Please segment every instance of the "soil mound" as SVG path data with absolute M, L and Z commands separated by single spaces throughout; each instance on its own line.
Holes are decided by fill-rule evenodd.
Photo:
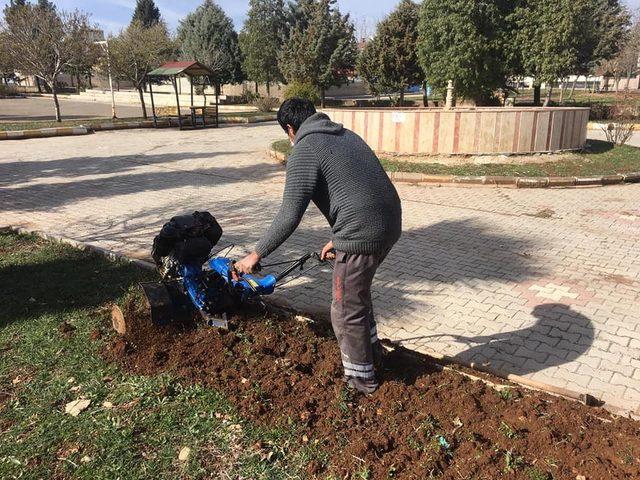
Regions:
M 146 374 L 169 372 L 185 380 L 201 383 L 223 392 L 234 401 L 241 413 L 254 422 L 271 425 L 295 423 L 300 425 L 301 442 L 315 442 L 326 455 L 327 461 L 314 461 L 307 468 L 310 477 L 326 478 L 331 473 L 339 478 L 454 479 L 488 479 L 505 478 L 534 480 L 555 479 L 640 479 L 640 424 L 629 419 L 614 418 L 606 412 L 562 399 L 513 387 L 499 391 L 452 371 L 441 371 L 427 357 L 399 348 L 386 354 L 384 382 L 378 392 L 370 396 L 353 395 L 343 384 L 338 347 L 328 325 L 303 322 L 271 316 L 240 315 L 232 320 L 230 331 L 185 325 L 154 328 L 142 309 L 134 305 L 124 305 L 125 316 L 137 324 L 125 336 L 116 338 L 105 353 L 132 372 Z

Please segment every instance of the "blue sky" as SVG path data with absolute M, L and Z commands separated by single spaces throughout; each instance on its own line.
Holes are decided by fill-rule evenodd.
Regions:
M 136 0 L 53 0 L 60 9 L 70 10 L 78 8 L 91 14 L 94 22 L 98 24 L 107 32 L 115 33 L 129 22 Z M 386 15 L 397 4 L 399 0 L 337 0 L 342 12 L 350 12 L 358 30 L 370 30 L 374 28 L 377 21 Z M 180 19 L 199 5 L 202 0 L 155 0 L 160 9 L 163 16 L 171 28 L 175 29 Z M 217 2 L 233 20 L 237 29 L 241 28 L 248 5 L 248 0 L 218 0 Z M 633 9 L 640 9 L 640 0 L 624 0 Z M 0 7 L 4 7 L 10 0 L 0 0 Z
M 107 32 L 116 32 L 128 23 L 136 3 L 136 0 L 101 0 L 97 1 L 75 0 L 52 0 L 60 9 L 71 10 L 77 8 L 90 13 L 94 22 L 98 24 Z M 356 23 L 369 24 L 369 28 L 374 28 L 377 21 L 390 11 L 399 2 L 396 0 L 337 0 L 341 11 L 351 13 Z M 201 4 L 202 0 L 154 0 L 164 18 L 172 29 L 176 28 L 180 19 Z M 215 0 L 233 20 L 237 29 L 241 29 L 248 6 L 248 0 Z M 10 0 L 0 0 L 0 7 L 4 7 Z

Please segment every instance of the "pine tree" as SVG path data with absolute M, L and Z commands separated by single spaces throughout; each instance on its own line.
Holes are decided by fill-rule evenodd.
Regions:
M 206 0 L 203 4 L 181 21 L 178 30 L 178 38 L 183 56 L 188 59 L 194 59 L 206 66 L 215 73 L 212 80 L 216 88 L 216 93 L 220 92 L 221 85 L 228 83 L 237 83 L 242 81 L 241 54 L 238 42 L 238 36 L 234 29 L 232 21 L 219 6 L 211 0 Z
M 161 20 L 160 12 L 153 0 L 137 0 L 136 7 L 132 18 L 132 22 L 140 22 L 144 28 L 148 28 L 159 23 Z
M 418 54 L 423 69 L 430 84 L 441 91 L 445 89 L 449 80 L 453 81 L 456 94 L 481 104 L 491 101 L 494 90 L 505 86 L 508 77 L 515 72 L 510 62 L 508 44 L 513 41 L 511 28 L 507 18 L 515 2 L 508 0 L 495 0 L 480 2 L 473 0 L 424 0 L 420 12 Z
M 6 5 L 3 11 L 5 17 L 18 9 L 27 5 L 27 1 L 25 0 L 10 0 L 9 4 Z
M 399 104 L 403 105 L 405 89 L 410 86 L 421 83 L 424 78 L 424 74 L 418 62 L 416 46 L 418 35 L 418 19 L 419 7 L 410 0 L 402 0 L 396 9 L 378 25 L 376 36 L 366 46 L 359 58 L 358 71 L 366 81 L 372 93 L 379 95 L 383 93 L 397 93 L 399 98 Z
M 319 89 L 323 107 L 325 103 L 325 92 L 329 87 L 345 83 L 355 68 L 357 49 L 354 33 L 354 27 L 347 14 L 343 16 L 335 5 L 336 0 L 301 0 L 297 6 L 291 10 L 295 25 L 290 32 L 287 42 L 279 57 L 279 67 L 288 82 L 311 83 Z
M 38 8 L 44 9 L 45 10 L 54 11 L 56 10 L 56 6 L 54 5 L 52 1 L 46 0 L 38 0 L 37 4 Z
M 268 95 L 270 91 L 270 83 L 283 80 L 277 61 L 285 36 L 287 21 L 283 0 L 250 0 L 250 8 L 243 28 L 239 36 L 239 42 L 243 57 L 243 67 L 248 79 L 257 82 L 266 83 Z

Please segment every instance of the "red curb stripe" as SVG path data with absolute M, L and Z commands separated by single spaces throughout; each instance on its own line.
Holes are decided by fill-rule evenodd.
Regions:
M 574 148 L 578 146 L 579 140 L 577 134 L 579 131 L 579 119 L 580 121 L 582 117 L 582 113 L 581 111 L 579 116 L 577 111 L 573 111 L 573 119 L 571 148 Z
M 549 117 L 549 121 L 548 125 L 546 142 L 546 146 L 545 151 L 549 151 L 551 141 L 551 137 L 555 115 L 554 114 L 555 112 L 551 111 Z
M 558 145 L 559 150 L 562 150 L 564 147 L 565 133 L 567 116 L 564 111 L 560 113 L 562 113 L 561 128 L 559 143 L 559 147 Z
M 496 112 L 496 116 L 494 128 L 494 145 L 495 151 L 499 152 L 501 149 L 500 145 L 501 137 L 501 116 L 499 112 Z
M 419 151 L 419 143 L 421 123 L 421 114 L 417 112 L 414 115 L 414 134 L 413 149 L 413 153 L 418 153 Z
M 458 153 L 459 151 L 459 137 L 460 131 L 461 115 L 460 111 L 455 113 L 454 126 L 454 134 L 453 149 L 453 153 Z
M 538 111 L 534 112 L 533 125 L 531 142 L 530 151 L 534 152 L 536 148 L 537 133 L 538 127 Z
M 514 139 L 513 137 L 512 150 L 514 152 L 518 152 L 519 150 L 519 139 L 521 124 L 521 112 L 516 112 L 515 126 Z
M 436 153 L 438 152 L 439 144 L 439 140 L 440 118 L 440 112 L 436 112 L 434 119 L 434 129 L 432 147 L 432 153 Z
M 475 116 L 474 135 L 474 139 L 473 150 L 476 154 L 479 150 L 479 146 L 481 130 L 482 122 L 482 112 L 478 112 Z

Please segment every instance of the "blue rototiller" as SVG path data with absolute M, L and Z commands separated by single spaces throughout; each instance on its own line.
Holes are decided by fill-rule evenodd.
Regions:
M 302 271 L 306 263 L 312 260 L 316 263 L 305 271 L 310 270 L 323 263 L 317 253 L 308 253 L 295 260 L 265 266 L 287 266 L 281 273 L 261 276 L 253 275 L 238 276 L 234 268 L 235 260 L 219 254 L 224 251 L 229 254 L 233 246 L 226 247 L 214 254 L 210 253 L 222 237 L 222 230 L 214 217 L 209 212 L 196 212 L 191 215 L 173 217 L 154 239 L 152 255 L 162 278 L 161 282 L 151 282 L 141 284 L 149 306 L 153 325 L 166 325 L 172 322 L 200 317 L 210 326 L 228 328 L 228 317 L 242 305 L 248 302 L 262 303 L 261 296 L 272 294 L 277 286 L 285 284 L 281 281 L 297 270 Z M 114 327 L 121 333 L 126 332 L 126 322 L 121 313 L 114 315 Z

